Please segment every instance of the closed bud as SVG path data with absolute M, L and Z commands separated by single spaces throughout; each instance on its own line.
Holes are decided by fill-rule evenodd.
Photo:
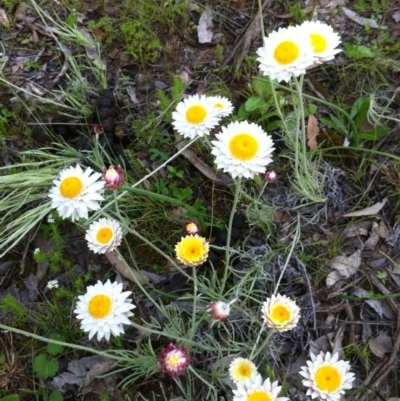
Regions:
M 124 182 L 124 173 L 121 167 L 119 166 L 116 167 L 112 166 L 108 167 L 110 168 L 103 167 L 103 175 L 102 177 L 105 182 L 105 187 L 108 189 L 112 190 L 116 190 L 120 188 L 123 184 Z

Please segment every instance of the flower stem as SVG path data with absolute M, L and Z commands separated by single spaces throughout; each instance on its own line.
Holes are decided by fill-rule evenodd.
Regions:
M 235 214 L 241 190 L 242 177 L 239 177 L 236 183 L 235 195 L 233 201 L 232 208 L 228 224 L 227 233 L 227 239 L 225 251 L 225 267 L 224 274 L 221 285 L 220 294 L 222 296 L 224 292 L 225 287 L 228 276 L 229 268 L 230 245 L 232 227 L 234 214 Z
M 268 331 L 268 333 L 265 339 L 261 345 L 259 346 L 257 351 L 255 352 L 257 345 L 261 336 L 261 334 L 264 330 L 265 326 L 265 323 L 263 323 L 263 325 L 258 336 L 256 341 L 254 345 L 251 353 L 249 358 L 250 360 L 254 360 L 264 349 L 270 340 L 274 332 L 272 329 Z

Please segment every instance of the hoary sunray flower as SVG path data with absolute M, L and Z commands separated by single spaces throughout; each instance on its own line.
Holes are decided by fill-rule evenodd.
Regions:
M 172 114 L 173 121 L 172 124 L 179 133 L 186 138 L 192 139 L 198 136 L 199 137 L 209 134 L 210 130 L 214 128 L 218 123 L 220 119 L 220 116 L 218 111 L 207 96 L 192 95 L 178 104 L 176 110 Z
M 92 223 L 89 228 L 86 232 L 85 239 L 87 240 L 89 249 L 91 249 L 94 253 L 98 253 L 102 254 L 113 251 L 120 245 L 122 238 L 122 230 L 120 225 L 118 221 L 106 218 L 101 218 L 96 222 Z
M 306 72 L 306 69 L 314 64 L 315 57 L 313 48 L 310 40 L 302 31 L 299 27 L 290 27 L 286 28 L 280 28 L 276 31 L 273 31 L 268 37 L 264 38 L 264 45 L 256 51 L 259 57 L 257 59 L 260 63 L 260 69 L 265 76 L 269 76 L 270 78 L 288 82 L 292 76 L 297 77 Z
M 59 214 L 63 218 L 71 217 L 72 222 L 80 218 L 88 219 L 88 210 L 96 210 L 100 208 L 99 201 L 104 199 L 102 195 L 104 187 L 104 182 L 99 180 L 102 174 L 94 172 L 89 166 L 84 173 L 80 166 L 76 165 L 75 167 L 71 166 L 61 172 L 59 178 L 53 181 L 54 185 L 50 191 L 49 196 L 52 200 L 52 208 L 56 208 Z
M 89 333 L 89 341 L 97 332 L 97 339 L 100 341 L 104 336 L 108 342 L 111 335 L 118 336 L 124 332 L 123 324 L 131 325 L 131 321 L 127 318 L 134 315 L 130 310 L 136 307 L 128 297 L 131 293 L 131 291 L 122 292 L 122 283 L 118 284 L 117 282 L 112 283 L 108 280 L 104 285 L 100 280 L 94 285 L 87 287 L 87 291 L 85 295 L 78 296 L 78 300 L 74 313 L 77 314 L 77 319 L 81 320 L 80 325 L 83 331 Z
M 234 299 L 227 303 L 226 303 L 222 301 L 216 301 L 209 304 L 207 310 L 210 314 L 213 320 L 213 322 L 221 321 L 222 322 L 226 321 L 229 317 L 230 313 L 230 306 L 238 299 Z
M 179 261 L 185 265 L 194 267 L 204 263 L 207 259 L 209 251 L 209 245 L 205 238 L 201 237 L 197 235 L 189 235 L 182 237 L 180 242 L 177 243 L 175 247 L 176 255 Z
M 317 61 L 324 62 L 332 60 L 337 53 L 341 52 L 341 50 L 336 48 L 341 42 L 340 36 L 334 32 L 332 27 L 320 21 L 306 21 L 299 26 L 304 31 L 304 35 L 309 35 L 311 43 L 314 51 L 314 55 L 317 59 Z
M 341 399 L 346 389 L 351 389 L 354 379 L 354 374 L 350 372 L 350 366 L 348 361 L 339 361 L 339 356 L 336 352 L 333 356 L 328 352 L 326 353 L 322 352 L 317 356 L 311 353 L 311 361 L 307 361 L 307 366 L 302 367 L 300 373 L 305 379 L 302 380 L 303 385 L 309 388 L 306 395 L 310 395 L 312 399 L 319 397 L 321 400 L 332 401 L 337 401 Z
M 229 373 L 230 377 L 236 385 L 244 384 L 250 381 L 256 377 L 258 373 L 255 364 L 248 359 L 244 358 L 236 357 L 231 363 L 229 367 Z
M 277 296 L 273 295 L 271 298 L 267 298 L 267 301 L 263 303 L 262 311 L 262 316 L 267 326 L 277 331 L 281 332 L 289 330 L 295 327 L 299 321 L 300 315 L 300 309 L 294 301 L 284 295 L 277 294 Z
M 281 391 L 282 387 L 278 385 L 278 380 L 272 383 L 268 377 L 264 382 L 260 374 L 257 374 L 253 379 L 243 384 L 238 384 L 237 390 L 233 390 L 234 396 L 232 401 L 287 401 L 290 399 L 286 397 L 277 397 Z
M 271 154 L 274 150 L 274 144 L 270 135 L 263 131 L 261 127 L 256 124 L 244 121 L 242 122 L 233 122 L 222 128 L 222 132 L 216 134 L 217 140 L 212 141 L 212 149 L 211 153 L 216 156 L 215 161 L 217 167 L 231 174 L 233 178 L 238 177 L 252 178 L 255 174 L 264 172 L 267 165 L 272 162 Z
M 228 116 L 233 113 L 234 107 L 231 101 L 225 97 L 219 96 L 211 96 L 213 97 L 209 97 L 209 99 L 219 114 L 220 117 L 224 117 Z
M 112 190 L 116 190 L 120 188 L 123 184 L 124 182 L 124 173 L 121 167 L 119 166 L 115 167 L 111 165 L 108 169 L 105 167 L 103 167 L 103 171 L 102 179 L 104 180 L 106 188 Z
M 188 352 L 184 346 L 179 346 L 175 344 L 171 344 L 167 347 L 162 349 L 162 351 L 158 361 L 158 363 L 161 368 L 163 373 L 167 373 L 175 380 L 180 376 L 184 375 L 188 367 L 191 362 L 191 358 L 188 356 Z

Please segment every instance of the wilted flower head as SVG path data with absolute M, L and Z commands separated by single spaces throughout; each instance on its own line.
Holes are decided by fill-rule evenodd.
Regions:
M 264 320 L 268 327 L 272 328 L 277 331 L 281 332 L 289 330 L 295 327 L 299 321 L 300 315 L 300 309 L 294 301 L 284 295 L 277 294 L 277 296 L 273 295 L 271 298 L 267 298 L 267 301 L 263 303 L 262 312 L 262 316 Z
M 187 368 L 191 362 L 191 359 L 188 355 L 186 348 L 183 346 L 179 346 L 175 344 L 171 344 L 167 347 L 162 349 L 162 351 L 157 364 L 161 367 L 163 373 L 167 373 L 175 380 L 186 373 Z
M 277 397 L 281 391 L 282 387 L 278 385 L 278 380 L 272 383 L 268 377 L 264 382 L 260 374 L 257 374 L 251 381 L 247 381 L 243 384 L 238 384 L 237 390 L 233 390 L 234 396 L 232 401 L 287 401 L 290 399 L 286 397 Z
M 256 377 L 258 373 L 255 364 L 248 359 L 239 357 L 234 359 L 231 363 L 229 367 L 229 373 L 230 377 L 237 385 L 244 384 L 249 381 Z
M 277 175 L 275 171 L 271 170 L 272 171 L 267 171 L 265 175 L 265 178 L 268 183 L 272 183 L 276 181 L 277 177 Z
M 101 124 L 97 124 L 93 126 L 93 130 L 96 135 L 99 135 L 104 133 L 104 129 L 102 125 Z
M 187 222 L 186 222 L 184 227 L 184 231 L 186 235 L 193 235 L 200 234 L 201 231 L 200 226 L 198 223 L 192 220 L 191 220 Z
M 326 354 L 322 352 L 317 356 L 311 353 L 311 361 L 307 361 L 307 366 L 302 367 L 300 373 L 305 379 L 302 380 L 303 385 L 309 388 L 306 395 L 310 395 L 313 399 L 318 397 L 322 400 L 331 401 L 336 401 L 340 400 L 346 389 L 351 389 L 354 379 L 354 374 L 349 372 L 350 370 L 349 362 L 345 361 L 338 361 L 339 356 L 336 352 L 333 356 L 328 351 Z
M 207 259 L 209 251 L 209 245 L 205 238 L 201 237 L 197 235 L 189 235 L 182 237 L 180 242 L 177 243 L 175 247 L 176 255 L 179 261 L 185 265 L 194 267 L 204 263 Z
M 218 301 L 210 303 L 207 310 L 210 314 L 214 322 L 219 321 L 223 322 L 227 320 L 230 314 L 230 305 L 231 305 L 237 300 L 235 299 L 227 303 L 226 303 L 222 301 Z
M 116 190 L 120 188 L 123 184 L 124 182 L 124 173 L 121 167 L 119 166 L 115 167 L 111 165 L 108 169 L 105 167 L 102 169 L 103 175 L 102 177 L 105 182 L 105 187 L 108 189 L 112 190 Z

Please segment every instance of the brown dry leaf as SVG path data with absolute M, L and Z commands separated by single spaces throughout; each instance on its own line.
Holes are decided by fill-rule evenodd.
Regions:
M 328 262 L 327 266 L 335 270 L 329 273 L 326 279 L 326 286 L 330 287 L 340 280 L 349 278 L 356 273 L 361 263 L 361 251 L 357 249 L 352 255 L 348 256 L 335 256 L 332 260 Z
M 350 217 L 369 216 L 374 215 L 378 213 L 383 207 L 386 203 L 388 199 L 389 198 L 385 198 L 380 202 L 379 202 L 372 206 L 355 212 L 345 214 L 341 217 Z
M 129 266 L 124 264 L 118 257 L 116 253 L 113 251 L 111 252 L 106 252 L 105 255 L 109 261 L 116 269 L 122 276 L 133 282 L 138 282 L 143 285 L 148 283 L 149 279 L 143 275 L 129 267 Z M 136 280 L 134 278 L 135 276 Z
M 8 29 L 10 28 L 10 24 L 8 18 L 8 17 L 4 9 L 2 8 L 0 8 L 0 22 L 4 27 Z
M 308 118 L 307 131 L 307 139 L 308 139 L 307 143 L 310 149 L 316 149 L 318 145 L 316 139 L 317 135 L 319 134 L 319 130 L 318 121 L 314 115 L 310 114 Z
M 390 353 L 393 349 L 393 343 L 392 338 L 382 333 L 377 336 L 379 337 L 373 338 L 369 343 L 370 352 L 379 358 L 384 358 L 385 354 Z
M 187 215 L 188 211 L 182 207 L 179 206 L 175 208 L 169 213 L 169 218 L 171 222 L 178 225 L 182 225 L 186 222 L 187 218 Z
M 198 37 L 199 43 L 211 43 L 213 38 L 212 23 L 212 12 L 210 8 L 206 7 L 200 17 L 197 30 L 198 32 Z
M 388 29 L 387 25 L 382 25 L 378 24 L 376 20 L 372 19 L 365 18 L 361 16 L 355 12 L 347 8 L 343 7 L 342 8 L 342 9 L 344 13 L 347 17 L 360 25 L 364 26 L 368 24 L 370 28 Z
M 390 235 L 390 231 L 384 221 L 381 220 L 379 223 L 379 226 L 375 221 L 372 228 L 372 231 L 378 235 L 381 238 L 385 239 L 389 237 Z
M 92 41 L 92 45 L 90 46 L 85 46 L 84 45 L 86 54 L 89 60 L 90 60 L 94 63 L 93 64 L 104 70 L 106 69 L 105 63 L 101 60 L 100 49 L 98 45 L 96 44 L 91 35 L 86 29 L 84 26 L 78 28 L 79 32 L 84 36 L 91 41 Z

